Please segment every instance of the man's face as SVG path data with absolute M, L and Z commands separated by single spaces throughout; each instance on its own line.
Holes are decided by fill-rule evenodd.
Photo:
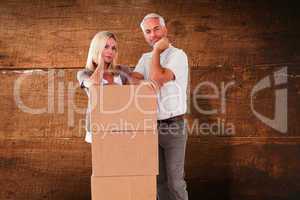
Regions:
M 167 36 L 167 31 L 166 27 L 162 27 L 159 22 L 159 19 L 155 18 L 150 18 L 145 20 L 143 25 L 144 29 L 144 35 L 145 39 L 150 46 L 153 47 L 154 44 L 162 38 Z

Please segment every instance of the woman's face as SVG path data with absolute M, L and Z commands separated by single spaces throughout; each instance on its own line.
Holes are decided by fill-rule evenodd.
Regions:
M 116 55 L 117 49 L 116 45 L 117 45 L 115 40 L 113 38 L 109 38 L 106 43 L 104 50 L 102 52 L 102 57 L 104 61 L 105 64 L 109 64 L 112 63 L 112 62 Z

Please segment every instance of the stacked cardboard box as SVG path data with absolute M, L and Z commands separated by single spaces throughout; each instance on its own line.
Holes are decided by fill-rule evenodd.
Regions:
M 91 88 L 91 123 L 93 135 L 92 152 L 92 169 L 93 173 L 91 178 L 92 200 L 156 200 L 156 176 L 158 173 L 158 142 L 156 124 L 156 112 L 157 108 L 155 91 L 148 82 L 138 85 L 133 85 L 119 86 L 115 85 L 103 86 L 95 86 Z

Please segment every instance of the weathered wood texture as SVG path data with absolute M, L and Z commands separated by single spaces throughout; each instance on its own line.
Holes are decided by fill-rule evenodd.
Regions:
M 299 84 L 300 78 L 300 64 L 294 65 L 286 65 L 251 67 L 223 67 L 211 68 L 207 70 L 193 70 L 191 74 L 190 91 L 190 109 L 188 117 L 190 124 L 190 129 L 194 125 L 193 129 L 196 133 L 195 137 L 200 134 L 205 135 L 205 131 L 199 130 L 200 126 L 195 126 L 197 122 L 210 124 L 219 122 L 220 132 L 212 131 L 221 136 L 233 136 L 246 137 L 252 136 L 257 137 L 284 137 L 288 136 L 299 137 L 300 127 L 298 122 L 300 110 L 300 92 L 300 88 Z M 276 102 L 282 107 L 287 107 L 287 132 L 275 131 L 258 119 L 253 110 L 271 119 L 275 118 Z M 261 84 L 259 81 L 266 77 L 270 79 L 271 86 L 265 89 L 255 93 L 251 93 L 257 85 Z M 278 85 L 274 85 L 274 79 L 276 72 L 285 68 L 287 71 L 286 75 L 283 73 L 279 76 L 287 78 L 286 82 Z M 276 99 L 276 92 L 281 89 L 286 90 L 286 104 L 283 99 Z M 213 99 L 205 98 L 198 98 L 197 95 L 216 95 Z M 235 135 L 230 135 L 230 124 L 234 124 L 235 131 Z M 211 111 L 214 110 L 216 114 L 207 114 L 203 111 Z M 280 117 L 284 118 L 284 113 L 278 113 Z M 226 135 L 226 129 L 229 129 L 228 134 Z
M 188 143 L 186 169 L 190 199 L 208 198 L 215 199 L 297 199 L 300 193 L 299 176 L 300 165 L 299 156 L 300 151 L 299 144 L 299 139 L 277 139 L 251 138 L 222 138 L 199 139 L 191 138 Z M 1 187 L 1 199 L 90 199 L 90 185 L 91 163 L 90 146 L 81 139 L 64 139 L 32 138 L 27 140 L 19 139 L 1 139 L 0 159 Z
M 76 138 L 81 137 L 85 129 L 85 118 L 83 117 L 86 111 L 87 102 L 87 98 L 84 92 L 82 92 L 76 79 L 76 70 L 39 70 L 29 71 L 25 70 L 11 71 L 1 71 L 2 82 L 0 86 L 1 90 L 1 113 L 0 122 L 1 138 L 32 138 L 37 137 L 50 138 Z
M 77 69 L 84 65 L 90 39 L 98 30 L 112 30 L 118 35 L 120 51 L 119 62 L 133 67 L 141 54 L 149 49 L 143 39 L 138 23 L 147 12 L 157 11 L 166 17 L 171 39 L 177 47 L 183 48 L 189 56 L 190 66 L 189 110 L 186 117 L 189 123 L 189 139 L 186 157 L 186 172 L 190 199 L 234 199 L 238 200 L 285 199 L 298 199 L 300 195 L 300 140 L 298 120 L 300 116 L 300 32 L 298 24 L 300 19 L 296 4 L 292 1 L 180 1 L 69 1 L 65 0 L 43 1 L 28 0 L 26 1 L 6 0 L 0 2 L 0 157 L 0 199 L 90 199 L 91 158 L 89 145 L 84 142 L 84 115 L 87 102 L 86 95 L 79 88 L 75 78 Z M 282 133 L 270 127 L 258 119 L 251 109 L 251 90 L 266 76 L 270 77 L 271 87 L 256 93 L 253 104 L 257 112 L 271 119 L 274 117 L 276 90 L 287 88 L 288 128 L 287 133 Z M 278 86 L 274 86 L 274 72 L 287 67 L 287 82 Z M 219 97 L 212 99 L 193 99 L 198 95 L 215 95 L 214 85 L 219 92 Z M 225 106 L 222 107 L 222 84 L 226 85 L 233 82 L 224 92 Z M 207 115 L 198 109 L 216 110 L 216 114 Z M 207 132 L 197 125 L 207 124 L 213 128 Z M 226 132 L 231 123 L 234 127 L 234 134 Z M 205 80 L 210 83 L 199 87 Z
M 282 67 L 271 67 L 259 68 L 221 68 L 202 70 L 193 70 L 191 74 L 191 94 L 198 93 L 195 89 L 198 84 L 208 81 L 218 86 L 223 82 L 237 81 L 237 85 L 233 85 L 226 93 L 226 114 L 205 115 L 198 112 L 195 108 L 195 104 L 191 103 L 190 114 L 186 115 L 189 122 L 190 137 L 187 151 L 186 166 L 186 171 L 191 199 L 197 199 L 202 195 L 213 198 L 234 199 L 246 199 L 272 197 L 284 199 L 299 193 L 299 179 L 298 174 L 300 158 L 300 147 L 299 126 L 296 122 L 299 118 L 299 97 L 300 69 L 292 65 L 288 70 L 288 100 L 289 110 L 288 115 L 289 129 L 287 133 L 281 133 L 267 126 L 257 119 L 250 109 L 249 94 L 254 84 L 264 77 L 270 75 Z M 0 117 L 1 157 L 0 173 L 3 178 L 1 183 L 4 189 L 1 196 L 10 199 L 38 199 L 43 197 L 47 199 L 66 199 L 71 198 L 80 199 L 89 198 L 89 179 L 91 166 L 89 145 L 83 143 L 84 129 L 84 113 L 87 100 L 84 92 L 79 89 L 75 79 L 76 70 L 29 70 L 3 71 L 0 75 L 3 82 L 0 87 L 2 92 L 0 106 L 2 113 Z M 222 127 L 219 133 L 211 130 L 208 134 L 192 127 L 193 122 L 212 124 L 225 117 L 225 124 L 231 122 L 235 127 L 235 135 L 229 135 L 223 134 Z M 271 113 L 274 104 L 272 92 L 267 90 L 266 94 L 258 95 L 256 100 L 270 106 L 257 106 L 257 111 Z M 220 99 L 201 102 L 195 102 L 205 109 L 220 108 Z M 22 111 L 25 106 L 32 109 L 47 108 L 40 114 L 32 114 L 26 110 Z M 211 94 L 209 88 L 202 87 L 200 93 L 205 94 Z M 22 187 L 12 187 L 13 183 L 22 183 Z M 283 192 L 277 194 L 273 194 L 274 187 Z M 18 93 L 23 105 L 16 101 Z M 258 187 L 261 182 L 268 185 L 264 187 Z M 75 109 L 81 107 L 81 113 Z M 53 98 L 53 102 L 47 101 Z M 215 190 L 219 191 L 216 195 Z
M 299 13 L 295 1 L 229 1 L 199 1 L 195 0 L 187 1 L 121 1 L 115 0 L 109 1 L 63 0 L 46 1 L 30 0 L 24 1 L 2 0 L 0 4 L 0 68 L 59 68 L 80 67 L 84 66 L 90 41 L 94 34 L 100 30 L 110 30 L 118 34 L 120 51 L 119 62 L 135 66 L 140 55 L 149 49 L 143 39 L 139 24 L 142 18 L 146 13 L 155 11 L 161 13 L 166 18 L 172 40 L 176 46 L 184 49 L 190 57 L 190 65 L 197 67 L 213 65 L 240 64 L 244 65 L 259 64 L 282 63 L 300 61 Z
M 0 153 L 0 171 L 1 175 L 0 184 L 1 188 L 0 199 L 14 200 L 19 199 L 86 199 L 90 199 L 90 186 L 91 162 L 90 145 L 86 144 L 82 139 L 63 139 L 41 138 L 31 138 L 23 140 L 17 139 L 0 139 L 1 146 Z
M 276 71 L 283 68 L 280 66 L 273 67 L 255 68 L 251 67 L 237 68 L 212 68 L 208 70 L 193 70 L 190 74 L 190 88 L 189 111 L 187 117 L 189 123 L 190 137 L 196 137 L 207 136 L 206 132 L 199 130 L 201 123 L 205 123 L 209 124 L 218 123 L 219 131 L 213 131 L 208 135 L 212 136 L 263 137 L 299 137 L 300 128 L 298 122 L 300 110 L 300 68 L 296 66 L 287 67 L 287 74 L 282 76 L 287 76 L 287 83 L 276 88 L 287 88 L 288 93 L 287 100 L 288 113 L 287 117 L 288 121 L 288 131 L 284 133 L 276 131 L 262 122 L 256 117 L 251 109 L 251 103 L 250 98 L 253 87 L 263 78 L 268 76 L 272 77 Z M 0 138 L 17 138 L 22 139 L 31 137 L 72 138 L 84 137 L 84 116 L 87 103 L 87 98 L 84 92 L 80 88 L 75 78 L 77 70 L 68 69 L 70 70 L 57 69 L 55 70 L 21 70 L 13 71 L 7 70 L 0 72 L 0 79 L 4 82 L 0 85 L 1 95 L 0 110 L 2 114 L 0 116 L 0 129 L 1 133 Z M 274 118 L 274 111 L 276 86 L 266 89 L 256 94 L 253 104 L 256 111 L 270 118 Z M 214 94 L 213 85 L 217 88 L 219 95 L 216 99 L 204 99 L 194 98 L 195 95 Z M 224 99 L 224 106 L 222 106 L 222 83 L 225 87 L 230 82 L 234 83 L 223 93 Z M 233 135 L 226 135 L 226 128 L 230 128 L 229 124 L 233 124 L 235 131 Z M 207 115 L 200 110 L 213 110 L 216 109 L 216 114 Z M 208 80 L 210 85 L 204 85 L 200 87 L 198 86 Z
M 298 181 L 300 177 L 297 172 L 299 169 L 299 139 L 290 138 L 289 139 L 244 138 L 222 138 L 205 138 L 198 140 L 192 138 L 188 144 L 187 159 L 187 164 L 186 168 L 189 186 L 189 192 L 191 199 L 199 199 L 203 198 L 212 199 L 247 199 L 252 200 L 275 199 L 298 199 L 300 194 L 300 186 Z

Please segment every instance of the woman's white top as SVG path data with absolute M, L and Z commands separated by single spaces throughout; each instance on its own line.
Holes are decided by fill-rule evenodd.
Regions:
M 86 131 L 85 140 L 88 143 L 92 143 L 92 132 L 88 131 Z M 122 81 L 120 75 L 116 76 L 115 75 L 113 81 L 115 84 L 122 85 Z M 83 83 L 85 87 L 89 88 L 92 84 L 92 82 L 88 80 L 85 80 Z M 108 81 L 107 80 L 103 78 L 102 81 L 102 85 L 104 85 L 108 84 Z

